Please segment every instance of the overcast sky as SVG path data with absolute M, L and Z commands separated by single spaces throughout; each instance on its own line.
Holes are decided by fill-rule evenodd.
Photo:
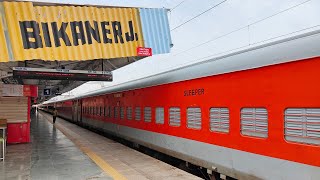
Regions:
M 183 65 L 205 60 L 211 57 L 217 56 L 220 53 L 226 53 L 231 50 L 241 47 L 245 47 L 272 38 L 284 35 L 307 28 L 313 27 L 319 29 L 320 21 L 320 0 L 228 0 L 222 4 L 175 30 L 171 31 L 172 40 L 174 45 L 169 54 L 152 56 L 114 71 L 114 82 L 108 82 L 103 84 L 106 86 L 113 85 L 135 79 L 165 71 Z M 97 0 L 65 0 L 53 1 L 45 0 L 49 2 L 87 4 L 94 4 L 116 6 L 147 7 L 174 9 L 168 13 L 170 25 L 170 29 L 172 29 L 219 3 L 224 0 Z M 91 85 L 86 84 L 75 89 L 73 92 L 80 93 L 98 88 L 101 84 L 95 85 Z M 247 27 L 243 29 L 217 40 L 214 40 L 220 36 L 245 26 Z M 246 26 L 270 16 L 272 17 L 249 26 Z M 275 16 L 274 15 L 291 7 L 293 8 Z M 214 41 L 201 45 L 209 40 Z M 307 29 L 304 31 L 309 31 L 313 29 Z M 198 46 L 198 48 L 192 48 Z M 293 34 L 287 35 L 292 36 Z

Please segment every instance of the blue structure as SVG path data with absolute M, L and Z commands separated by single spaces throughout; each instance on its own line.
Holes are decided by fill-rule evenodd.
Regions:
M 152 49 L 152 53 L 155 54 L 160 54 L 169 53 L 170 49 L 173 45 L 172 43 L 170 31 L 168 18 L 167 14 L 168 10 L 163 8 L 162 9 L 140 8 L 139 7 L 143 36 L 144 34 L 144 41 L 145 47 L 153 48 Z

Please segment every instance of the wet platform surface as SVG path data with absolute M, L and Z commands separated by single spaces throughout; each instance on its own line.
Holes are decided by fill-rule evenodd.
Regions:
M 56 124 L 52 126 L 52 116 L 43 112 L 39 112 L 32 120 L 31 130 L 32 142 L 28 144 L 12 145 L 9 146 L 5 162 L 0 162 L 0 180 L 5 179 L 42 179 L 46 180 L 57 179 L 70 180 L 75 179 L 80 180 L 85 179 L 100 180 L 104 179 L 155 180 L 165 179 L 172 180 L 195 180 L 200 178 L 186 172 L 135 150 L 102 136 L 73 124 L 58 117 Z
M 24 180 L 28 179 L 37 180 L 64 180 L 68 179 L 72 180 L 87 179 L 113 179 L 105 173 L 85 154 L 59 130 L 45 119 L 40 113 L 38 116 L 33 116 L 31 123 L 31 139 L 32 143 L 27 144 L 9 145 L 7 149 L 7 153 L 5 161 L 0 163 L 0 179 L 9 179 L 16 180 L 20 179 Z

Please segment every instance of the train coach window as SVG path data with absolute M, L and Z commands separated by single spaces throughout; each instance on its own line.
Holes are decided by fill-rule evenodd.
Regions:
M 111 118 L 111 114 L 112 108 L 110 105 L 108 108 L 108 112 L 107 115 L 110 119 Z
M 123 119 L 124 119 L 124 107 L 120 107 L 120 118 Z
M 201 109 L 199 108 L 187 108 L 187 127 L 193 129 L 201 129 L 202 122 L 200 121 L 202 121 L 201 116 Z
M 320 145 L 320 108 L 289 108 L 285 110 L 285 138 L 287 141 L 296 142 L 307 144 Z
M 128 120 L 132 120 L 132 107 L 127 107 L 127 118 Z
M 147 122 L 151 122 L 152 112 L 151 111 L 151 107 L 145 107 L 144 110 L 144 121 Z
M 135 120 L 139 121 L 140 119 L 141 121 L 141 108 L 140 107 L 136 107 L 135 110 Z
M 100 116 L 102 116 L 103 112 L 103 108 L 100 106 Z
M 264 108 L 242 108 L 241 111 L 241 132 L 243 135 L 257 137 L 263 138 L 267 138 L 268 136 L 268 113 L 266 109 Z
M 113 114 L 115 119 L 118 118 L 118 108 L 116 107 L 114 107 L 114 113 Z
M 105 114 L 103 114 L 107 117 L 110 117 L 111 112 L 110 111 L 110 107 L 105 107 Z
M 176 107 L 172 107 L 170 108 L 169 109 L 169 124 L 172 126 L 180 126 L 181 124 L 181 113 L 180 108 Z
M 156 123 L 159 124 L 164 124 L 164 108 L 162 107 L 157 107 L 156 110 L 155 114 L 156 112 Z
M 216 132 L 221 132 L 228 133 L 229 131 L 229 109 L 227 108 L 210 108 L 210 130 Z

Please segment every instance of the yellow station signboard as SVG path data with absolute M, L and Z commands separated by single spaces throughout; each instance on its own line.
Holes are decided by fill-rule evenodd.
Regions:
M 0 9 L 0 63 L 2 59 L 3 60 L 7 60 L 9 59 L 8 54 L 6 42 L 5 36 L 4 32 L 5 28 L 3 24 L 4 18 L 1 12 L 1 6 Z
M 0 2 L 0 15 L 1 19 L 0 26 L 0 62 L 31 60 L 79 60 L 104 59 L 136 56 L 138 47 L 144 47 L 143 36 L 138 8 L 122 8 L 104 7 L 82 6 L 37 6 L 30 2 Z

